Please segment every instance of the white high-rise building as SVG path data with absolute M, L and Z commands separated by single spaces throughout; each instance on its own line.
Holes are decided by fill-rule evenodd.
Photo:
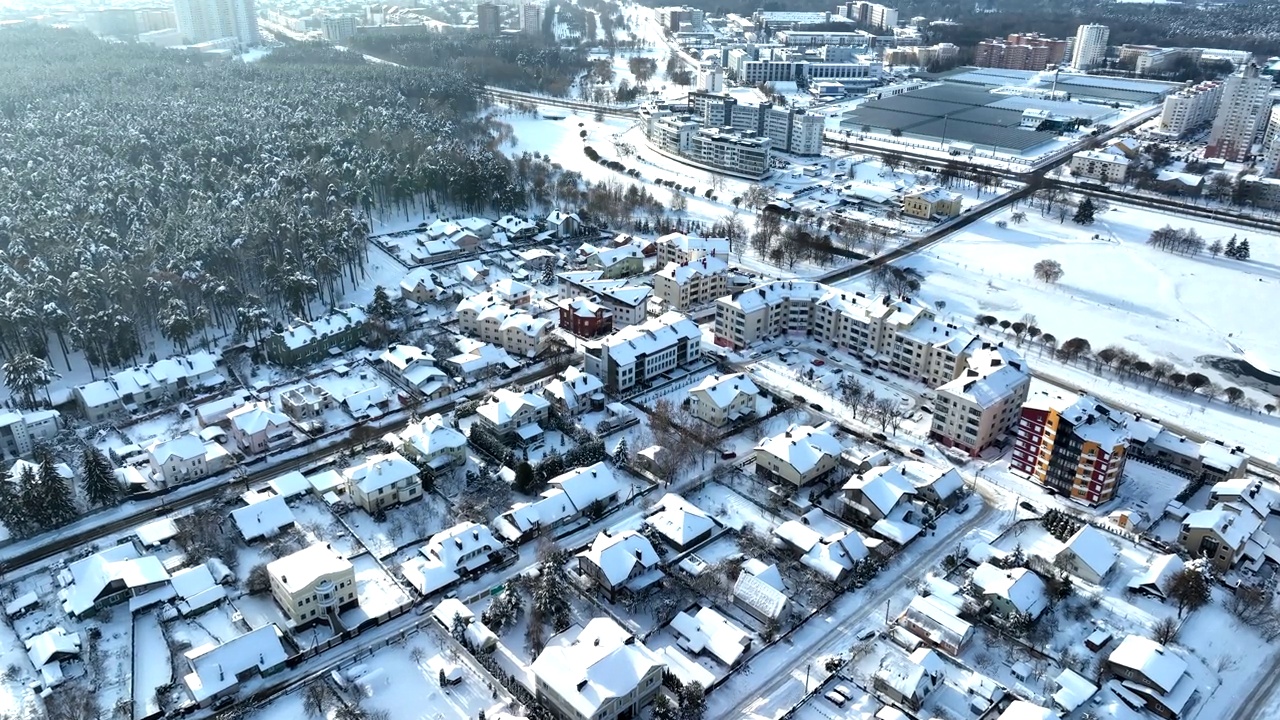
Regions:
M 1087 70 L 1101 64 L 1105 58 L 1109 36 L 1109 27 L 1096 24 L 1087 24 L 1078 27 L 1074 45 L 1073 66 L 1076 70 Z
M 1272 87 L 1272 78 L 1261 75 L 1257 64 L 1251 64 L 1226 79 L 1220 104 L 1211 129 L 1205 154 L 1206 158 L 1220 158 L 1230 161 L 1243 161 L 1250 153 L 1255 136 L 1265 119 L 1268 108 L 1268 95 Z
M 1181 90 L 1166 97 L 1163 104 L 1160 128 L 1162 132 L 1175 137 L 1180 137 L 1189 131 L 1212 121 L 1223 93 L 1223 83 L 1216 81 L 1206 81 L 1197 85 Z
M 243 46 L 254 46 L 260 43 L 254 0 L 175 0 L 175 14 L 178 29 L 186 43 L 195 44 L 232 37 Z
M 527 2 L 520 5 L 520 31 L 526 33 L 537 33 L 541 32 L 543 7 L 539 4 L 530 2 Z
M 1280 176 L 1280 103 L 1272 105 L 1269 121 L 1264 139 L 1261 169 L 1264 177 L 1273 177 Z
M 716 63 L 704 63 L 699 67 L 697 81 L 697 89 L 701 91 L 713 93 L 720 93 L 724 90 L 723 82 L 724 72 L 723 67 Z

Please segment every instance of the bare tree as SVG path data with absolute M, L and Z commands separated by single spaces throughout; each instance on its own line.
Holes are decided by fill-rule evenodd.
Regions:
M 1055 284 L 1063 277 L 1064 272 L 1059 262 L 1052 259 L 1044 259 L 1036 263 L 1033 267 L 1034 274 L 1036 278 L 1050 284 Z
M 1153 640 L 1163 645 L 1170 643 L 1175 639 L 1179 630 L 1179 623 L 1174 617 L 1166 617 L 1157 621 L 1151 628 L 1151 636 Z

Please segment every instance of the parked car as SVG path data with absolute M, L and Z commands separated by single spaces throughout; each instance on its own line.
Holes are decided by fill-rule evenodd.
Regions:
M 820 358 L 816 358 L 811 361 L 814 366 L 821 366 L 825 365 L 825 361 Z
M 809 403 L 809 407 L 819 412 L 823 412 L 823 407 L 816 403 Z
M 848 701 L 844 696 L 834 691 L 829 691 L 823 695 L 825 698 L 837 707 L 843 707 Z
M 878 380 L 884 381 L 888 381 L 888 377 L 882 374 L 877 374 L 873 377 Z
M 733 459 L 737 457 L 737 453 L 733 451 L 722 451 L 720 455 L 722 460 L 728 460 Z
M 925 452 L 922 448 L 914 447 L 909 451 L 913 454 L 920 457 L 925 457 Z
M 824 357 L 828 356 L 828 352 L 824 349 L 823 348 L 819 348 L 814 351 L 819 355 Z
M 1033 504 L 1029 502 L 1024 500 L 1024 501 L 1019 502 L 1019 507 L 1032 512 L 1039 513 L 1040 509 Z
M 864 374 L 869 376 L 873 375 L 873 371 L 869 369 L 864 367 L 859 370 Z

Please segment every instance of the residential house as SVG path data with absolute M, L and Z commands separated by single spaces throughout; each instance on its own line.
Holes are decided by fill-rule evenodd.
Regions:
M 1245 476 L 1249 458 L 1242 446 L 1227 446 L 1221 441 L 1213 440 L 1197 443 L 1164 428 L 1158 423 L 1150 419 L 1138 418 L 1130 424 L 1130 452 L 1136 457 L 1179 474 L 1211 484 Z
M 602 409 L 604 405 L 603 382 L 595 376 L 586 373 L 574 366 L 570 366 L 559 374 L 542 388 L 542 395 L 549 401 L 556 412 L 569 416 L 576 416 L 585 412 Z
M 668 312 L 642 324 L 623 328 L 602 339 L 589 343 L 586 348 L 585 371 L 603 380 L 607 392 L 617 395 L 638 388 L 646 387 L 668 371 L 693 365 L 701 360 L 701 330 L 694 321 L 678 313 Z
M 455 627 L 461 625 L 463 638 L 476 652 L 490 652 L 497 647 L 497 637 L 488 627 L 484 625 L 466 605 L 456 598 L 446 598 L 440 602 L 432 612 L 433 619 L 448 632 L 452 633 Z
M 655 294 L 669 310 L 684 311 L 706 305 L 727 294 L 729 290 L 729 267 L 727 262 L 714 257 L 705 257 L 682 264 L 668 263 L 654 277 Z
M 693 615 L 683 611 L 674 617 L 669 626 L 675 638 L 678 647 L 696 656 L 708 656 L 727 668 L 735 668 L 750 650 L 752 643 L 751 634 L 712 608 L 700 607 Z
M 517 503 L 494 520 L 494 530 L 508 541 L 521 542 L 539 533 L 552 530 L 579 517 L 592 508 L 605 508 L 617 499 L 624 487 L 604 461 L 593 465 L 568 471 L 550 480 L 548 487 L 534 503 Z
M 1117 552 L 1104 532 L 1086 523 L 1069 538 L 1067 542 L 1058 552 L 1054 558 L 1054 565 L 1066 570 L 1071 574 L 1091 583 L 1100 584 L 1117 559 Z
M 797 488 L 826 479 L 835 471 L 843 448 L 838 441 L 823 429 L 805 425 L 791 425 L 782 433 L 767 439 L 756 448 L 756 472 L 759 477 L 769 482 L 786 482 Z
M 1092 697 L 1098 690 L 1097 686 L 1081 675 L 1070 668 L 1065 668 L 1053 681 L 1059 688 L 1052 696 L 1055 705 L 1066 713 L 1072 713 Z
M 336 403 L 333 397 L 324 389 L 310 383 L 305 383 L 286 390 L 281 393 L 278 401 L 282 412 L 297 423 L 306 423 L 321 419 L 325 412 L 336 407 Z
M 365 461 L 342 472 L 352 502 L 373 514 L 397 505 L 418 499 L 423 492 L 417 466 L 394 450 L 389 453 L 369 456 Z
M 511 215 L 505 215 L 493 224 L 506 235 L 510 240 L 520 240 L 530 238 L 537 234 L 537 224 L 531 221 Z
M 247 543 L 271 537 L 294 525 L 295 518 L 284 497 L 273 495 L 232 511 L 230 515 L 242 538 Z
M 744 561 L 741 570 L 732 590 L 733 604 L 764 624 L 777 623 L 785 612 L 788 605 L 787 591 L 776 565 L 766 565 L 755 558 Z
M 498 388 L 492 392 L 488 400 L 477 408 L 477 419 L 484 427 L 492 432 L 505 442 L 529 444 L 542 437 L 543 431 L 541 424 L 548 421 L 550 413 L 550 404 L 543 396 L 529 392 L 519 393 L 503 388 Z
M 506 350 L 491 344 L 469 338 L 460 338 L 457 342 L 457 347 L 460 353 L 441 362 L 441 368 L 460 379 L 475 381 L 501 374 L 510 373 L 520 368 L 521 364 L 510 356 Z
M 613 329 L 613 312 L 608 308 L 585 297 L 578 297 L 573 299 L 563 300 L 558 303 L 560 327 L 579 337 L 591 338 L 610 333 Z
M 336 615 L 359 605 L 354 569 L 350 561 L 335 552 L 329 545 L 318 543 L 266 564 L 272 596 L 285 613 L 289 626 L 296 630 L 316 622 L 329 622 L 337 628 Z
M 1196 681 L 1188 672 L 1187 662 L 1165 646 L 1153 640 L 1138 635 L 1129 635 L 1106 657 L 1105 670 L 1120 680 L 1123 688 L 1139 696 L 1144 701 L 1146 709 L 1162 717 L 1175 720 L 1190 706 L 1190 701 L 1196 693 Z
M 1158 171 L 1154 180 L 1150 181 L 1150 187 L 1161 194 L 1179 197 L 1199 197 L 1202 193 L 1206 184 L 1204 175 L 1181 172 L 1165 169 Z
M 1268 549 L 1272 544 L 1272 539 L 1264 527 L 1264 519 L 1249 506 L 1244 504 L 1219 503 L 1212 508 L 1191 513 L 1182 520 L 1178 541 L 1193 557 L 1206 558 L 1217 572 L 1227 572 L 1238 564 L 1256 568 L 1267 558 Z
M 0 460 L 15 459 L 30 456 L 36 445 L 53 439 L 61 429 L 60 414 L 57 410 L 20 411 L 0 412 Z
M 434 357 L 417 347 L 409 345 L 394 345 L 379 357 L 380 366 L 390 375 L 399 379 L 422 394 L 427 401 L 435 400 L 446 396 L 451 392 L 452 386 L 445 372 L 435 366 Z
M 659 500 L 645 520 L 645 524 L 652 527 L 666 542 L 679 552 L 684 552 L 708 540 L 712 535 L 718 524 L 709 514 L 678 495 L 668 493 Z
M 565 720 L 616 720 L 637 717 L 640 711 L 660 689 L 665 666 L 656 654 L 610 618 L 598 617 L 550 638 L 547 645 L 530 666 L 535 682 L 535 693 L 538 701 L 556 717 Z
M 856 531 L 828 516 L 818 507 L 795 520 L 786 521 L 774 529 L 774 535 L 792 547 L 799 556 L 800 562 L 833 582 L 842 582 L 859 563 L 869 557 L 869 546 L 873 544 Z
M 928 596 L 917 596 L 912 599 L 903 613 L 897 620 L 897 624 L 929 645 L 957 657 L 973 634 L 972 625 L 959 617 L 960 609 L 960 601 L 954 597 L 932 594 Z
M 576 213 L 565 213 L 559 210 L 554 210 L 546 217 L 546 224 L 549 231 L 555 239 L 564 239 L 576 236 L 581 232 L 582 226 L 581 220 Z
M 616 601 L 619 593 L 639 593 L 651 587 L 662 579 L 663 573 L 658 567 L 659 558 L 652 545 L 646 537 L 634 531 L 626 531 L 611 535 L 606 531 L 598 534 L 588 549 L 578 554 L 578 571 L 589 578 L 608 595 L 610 602 Z
M 294 429 L 289 416 L 275 410 L 265 400 L 243 405 L 228 414 L 231 438 L 235 441 L 237 449 L 246 455 L 255 455 L 279 450 L 295 443 Z
M 267 337 L 263 344 L 264 353 L 270 361 L 280 365 L 293 366 L 312 364 L 327 356 L 338 354 L 353 348 L 364 340 L 367 320 L 367 316 L 362 309 L 353 307 L 339 310 L 311 322 L 297 323 Z
M 716 427 L 722 427 L 754 415 L 760 395 L 760 390 L 746 374 L 736 373 L 725 375 L 709 375 L 701 382 L 689 390 L 689 409 L 694 416 Z
M 909 505 L 916 492 L 915 487 L 897 466 L 878 466 L 853 476 L 842 487 L 842 500 L 848 515 L 868 525 L 891 516 L 902 505 Z
M 464 251 L 453 241 L 446 237 L 435 239 L 430 239 L 424 236 L 418 236 L 416 244 L 409 247 L 409 253 L 410 259 L 414 265 L 432 265 L 443 264 L 460 256 Z
M 647 319 L 647 307 L 653 288 L 632 279 L 604 279 L 601 272 L 597 270 L 585 270 L 558 273 L 563 293 L 568 297 L 580 295 L 590 298 L 613 313 L 615 327 L 624 327 L 641 323 Z
M 1013 700 L 994 720 L 1055 720 L 1058 716 L 1054 710 L 1023 700 Z
M 445 292 L 438 274 L 432 269 L 425 267 L 418 267 L 409 271 L 399 283 L 399 287 L 402 298 L 419 304 L 423 304 L 439 299 Z
M 931 424 L 930 437 L 944 445 L 962 450 L 974 456 L 1003 439 L 1018 421 L 1021 408 L 1028 395 L 1030 384 L 1030 372 L 1022 358 L 1015 350 L 983 342 L 980 347 L 966 353 L 959 375 L 936 388 Z
M 60 626 L 56 626 L 24 641 L 28 658 L 36 671 L 40 673 L 42 689 L 46 690 L 60 684 L 63 679 L 61 661 L 79 657 L 81 650 L 81 639 L 78 633 L 68 633 Z
M 424 466 L 438 473 L 460 466 L 466 462 L 467 439 L 460 431 L 446 423 L 443 416 L 436 414 L 411 423 L 400 431 L 387 433 L 383 439 L 392 448 L 420 467 Z
M 1172 553 L 1153 556 L 1149 565 L 1142 571 L 1134 575 L 1126 587 L 1131 591 L 1141 593 L 1162 600 L 1166 599 L 1169 579 L 1185 568 L 1185 564 L 1181 557 Z
M 684 264 L 708 257 L 727 261 L 731 251 L 731 242 L 726 238 L 711 238 L 688 235 L 684 233 L 674 232 L 659 237 L 655 242 L 658 265 L 662 268 L 671 263 Z
M 598 248 L 586 258 L 586 265 L 599 271 L 603 279 L 616 279 L 639 274 L 644 271 L 642 250 L 630 245 L 613 248 Z
M 456 583 L 464 576 L 475 572 L 494 561 L 495 556 L 503 547 L 488 527 L 472 522 L 462 522 L 432 536 L 420 550 L 420 555 L 412 557 L 401 566 L 405 577 L 422 595 L 430 595 Z
M 455 222 L 462 229 L 477 236 L 482 240 L 489 238 L 493 235 L 494 223 L 486 218 L 474 217 L 467 217 Z
M 893 652 L 885 655 L 873 675 L 873 687 L 876 692 L 897 706 L 913 712 L 918 711 L 927 697 L 946 679 L 946 666 L 940 655 L 934 649 L 921 647 L 915 650 L 908 656 Z
M 908 216 L 929 220 L 936 217 L 951 218 L 960 215 L 963 196 L 959 193 L 948 191 L 938 187 L 914 191 L 903 196 L 903 213 Z
M 1126 155 L 1099 150 L 1085 150 L 1073 154 L 1070 163 L 1070 169 L 1073 175 L 1080 178 L 1094 179 L 1109 183 L 1123 183 L 1131 161 Z
M 159 558 L 151 555 L 142 555 L 133 543 L 123 543 L 70 563 L 57 572 L 58 596 L 63 609 L 68 615 L 78 618 L 90 616 L 100 609 L 149 592 L 169 582 L 170 576 Z
M 222 372 L 222 357 L 202 351 L 182 356 L 175 356 L 146 365 L 127 368 L 102 379 L 75 387 L 73 393 L 79 408 L 90 422 L 100 422 L 117 413 L 132 412 L 153 407 L 220 387 L 227 380 Z
M 272 623 L 250 631 L 219 645 L 209 643 L 189 650 L 183 655 L 190 670 L 183 678 L 183 682 L 196 705 L 202 709 L 234 694 L 241 684 L 255 677 L 267 677 L 283 669 L 288 656 L 280 630 Z
M 166 484 L 180 483 L 206 476 L 218 471 L 209 467 L 207 461 L 208 450 L 204 441 L 197 434 L 185 434 L 176 438 L 155 441 L 147 447 L 148 460 L 153 473 Z
M 510 278 L 502 278 L 493 284 L 490 289 L 491 293 L 501 301 L 512 307 L 520 307 L 528 305 L 533 300 L 533 287 Z
M 971 580 L 980 600 L 988 602 L 993 610 L 1001 616 L 1009 617 L 1016 613 L 1020 613 L 1030 616 L 1033 620 L 1038 618 L 1048 606 L 1047 588 L 1042 579 L 1032 571 L 1022 567 L 1005 569 L 984 562 L 974 570 Z
M 466 226 L 474 227 L 478 224 L 470 221 L 452 222 L 436 220 L 423 231 L 428 242 L 423 244 L 451 242 L 461 253 L 472 253 L 478 249 L 481 239 L 487 235 L 480 234 L 487 231 L 483 228 L 473 230 Z

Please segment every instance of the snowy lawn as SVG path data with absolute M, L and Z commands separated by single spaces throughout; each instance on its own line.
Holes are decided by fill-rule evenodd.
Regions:
M 343 517 L 364 546 L 378 558 L 385 558 L 401 548 L 420 544 L 437 532 L 454 524 L 456 519 L 450 515 L 448 504 L 441 498 L 431 493 L 426 493 L 421 500 L 415 501 L 386 510 L 386 520 L 380 523 L 361 508 L 354 508 Z
M 370 619 L 382 616 L 411 601 L 410 597 L 378 563 L 372 555 L 364 554 L 351 560 L 355 570 L 359 608 L 344 612 L 340 617 L 344 627 L 353 628 Z
M 350 557 L 362 551 L 360 543 L 333 514 L 325 503 L 311 492 L 289 502 L 297 525 L 309 539 L 315 542 L 324 542 L 330 544 L 334 550 L 345 557 Z

